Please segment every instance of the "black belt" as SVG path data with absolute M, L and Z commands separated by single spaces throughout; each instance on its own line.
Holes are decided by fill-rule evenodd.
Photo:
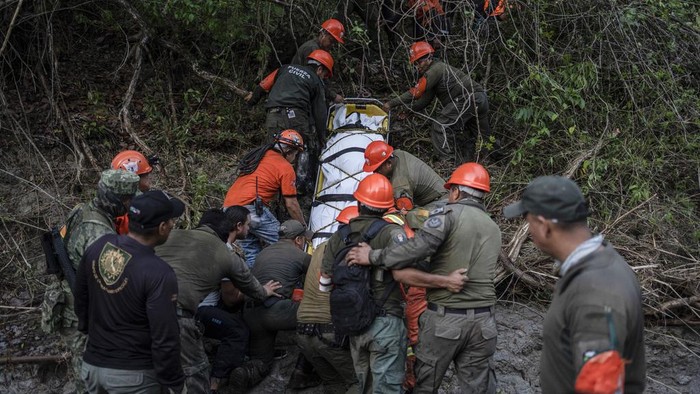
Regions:
M 313 336 L 319 334 L 335 333 L 334 325 L 330 323 L 322 324 L 324 323 L 298 323 L 296 328 L 297 333 L 302 335 Z
M 268 112 L 273 113 L 281 113 L 290 111 L 291 110 L 298 111 L 302 110 L 300 108 L 290 107 L 273 107 L 268 109 Z
M 466 309 L 442 307 L 436 304 L 432 303 L 428 303 L 427 308 L 433 311 L 437 311 L 442 308 L 444 308 L 445 314 L 458 314 L 465 315 L 472 311 L 475 315 L 478 314 L 489 312 L 491 311 L 491 307 L 466 308 Z
M 176 313 L 179 319 L 180 318 L 194 318 L 194 313 L 193 313 L 188 310 L 178 307 L 176 307 Z

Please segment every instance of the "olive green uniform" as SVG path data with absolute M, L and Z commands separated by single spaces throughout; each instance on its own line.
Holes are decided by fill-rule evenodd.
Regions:
M 412 200 L 414 208 L 406 214 L 406 219 L 410 227 L 414 229 L 420 228 L 427 217 L 428 211 L 436 207 L 434 203 L 438 200 L 446 196 L 447 191 L 444 187 L 445 181 L 429 166 L 418 158 L 407 152 L 400 150 L 394 150 L 393 171 L 390 179 L 394 192 L 395 199 L 406 197 Z
M 316 372 L 322 379 L 325 393 L 353 393 L 358 391 L 358 383 L 353 367 L 353 362 L 350 351 L 347 347 L 343 347 L 341 342 L 336 337 L 331 321 L 329 293 L 320 291 L 319 286 L 319 278 L 322 259 L 328 242 L 324 242 L 315 249 L 305 278 L 304 293 L 297 312 L 297 343 L 307 360 L 313 365 Z
M 365 332 L 359 335 L 351 336 L 350 341 L 351 351 L 360 392 L 369 393 L 400 393 L 404 373 L 407 343 L 406 330 L 403 320 L 402 296 L 398 284 L 394 283 L 391 273 L 380 268 L 373 267 L 371 286 L 375 302 L 379 305 L 386 289 L 391 286 L 393 287 L 383 307 L 384 312 L 379 315 Z M 369 243 L 372 248 L 382 248 L 400 244 L 406 241 L 407 237 L 403 229 L 397 225 L 392 223 L 385 226 Z M 321 271 L 332 276 L 332 268 L 335 256 L 345 245 L 337 231 L 329 240 L 324 254 Z M 351 233 L 350 237 L 355 240 L 376 220 L 382 220 L 380 217 L 361 215 L 350 221 Z
M 445 196 L 448 192 L 444 187 L 445 181 L 429 166 L 418 158 L 407 152 L 400 150 L 394 150 L 393 172 L 390 179 L 394 192 L 394 198 L 406 197 L 410 198 L 413 202 L 415 206 L 424 206 Z
M 585 257 L 573 266 L 558 280 L 551 303 L 543 324 L 543 348 L 540 363 L 540 384 L 543 394 L 554 393 L 574 392 L 574 383 L 585 361 L 597 354 L 612 349 L 618 350 L 625 360 L 624 393 L 640 393 L 644 391 L 645 381 L 644 316 L 641 305 L 641 290 L 636 276 L 624 259 L 612 246 L 604 243 L 602 247 Z M 611 340 L 611 323 L 614 330 L 616 341 Z M 611 322 L 607 321 L 610 314 Z
M 469 199 L 464 199 L 433 211 L 421 230 L 416 233 L 415 237 L 402 244 L 381 250 L 374 250 L 369 254 L 372 264 L 388 269 L 400 269 L 421 261 L 430 256 L 430 273 L 444 276 L 459 268 L 467 268 L 468 281 L 461 293 L 452 293 L 443 288 L 427 289 L 428 308 L 420 317 L 419 343 L 416 348 L 416 393 L 437 392 L 448 366 L 454 361 L 462 392 L 495 392 L 495 379 L 493 355 L 496 348 L 496 326 L 493 308 L 496 298 L 493 281 L 497 261 L 501 246 L 501 234 L 499 229 L 480 204 Z
M 425 92 L 417 99 L 408 91 L 389 102 L 392 108 L 401 104 L 409 105 L 413 111 L 419 111 L 425 108 L 436 98 L 441 102 L 442 110 L 433 123 L 431 137 L 436 153 L 445 156 L 452 156 L 456 154 L 460 162 L 472 161 L 478 135 L 481 134 L 483 140 L 487 141 L 491 135 L 488 119 L 488 99 L 484 88 L 459 69 L 437 60 L 434 60 L 423 76 L 426 80 Z M 458 150 L 461 145 L 462 149 Z
M 307 64 L 309 54 L 315 50 L 320 49 L 320 45 L 317 38 L 315 38 L 305 42 L 299 47 L 290 64 L 305 65 Z M 329 102 L 333 102 L 337 94 L 335 91 L 331 90 L 328 81 L 324 81 L 325 93 L 325 99 Z

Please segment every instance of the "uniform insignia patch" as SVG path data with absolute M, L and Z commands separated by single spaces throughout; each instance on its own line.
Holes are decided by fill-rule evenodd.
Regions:
M 406 242 L 407 239 L 405 235 L 400 233 L 393 236 L 393 239 L 396 244 L 401 244 L 405 242 Z
M 127 264 L 132 256 L 128 253 L 107 242 L 104 246 L 98 260 L 99 273 L 101 278 L 105 285 L 110 286 L 115 284 L 120 278 Z
M 441 217 L 436 216 L 432 216 L 434 217 L 430 217 L 426 222 L 426 225 L 430 228 L 436 228 L 442 225 L 443 221 Z
M 439 207 L 435 209 L 434 208 L 431 212 L 430 210 L 430 215 L 432 215 L 439 214 L 444 212 L 444 207 Z

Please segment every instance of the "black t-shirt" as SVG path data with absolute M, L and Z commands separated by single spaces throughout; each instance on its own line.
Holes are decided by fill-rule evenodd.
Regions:
M 128 370 L 155 369 L 159 382 L 166 386 L 178 386 L 185 380 L 180 361 L 179 328 L 175 308 L 178 290 L 174 271 L 168 264 L 154 254 L 154 250 L 127 236 L 109 234 L 100 238 L 89 247 L 81 260 L 76 279 L 75 310 L 79 320 L 79 330 L 88 334 L 88 342 L 83 358 L 86 362 L 99 367 Z

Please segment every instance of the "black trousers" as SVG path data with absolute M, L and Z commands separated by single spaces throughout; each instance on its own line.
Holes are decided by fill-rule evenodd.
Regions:
M 221 341 L 212 366 L 212 376 L 218 378 L 224 378 L 228 376 L 233 369 L 242 365 L 246 354 L 250 335 L 249 330 L 240 313 L 230 313 L 218 307 L 210 306 L 198 308 L 196 319 L 204 325 L 205 329 L 204 336 Z

